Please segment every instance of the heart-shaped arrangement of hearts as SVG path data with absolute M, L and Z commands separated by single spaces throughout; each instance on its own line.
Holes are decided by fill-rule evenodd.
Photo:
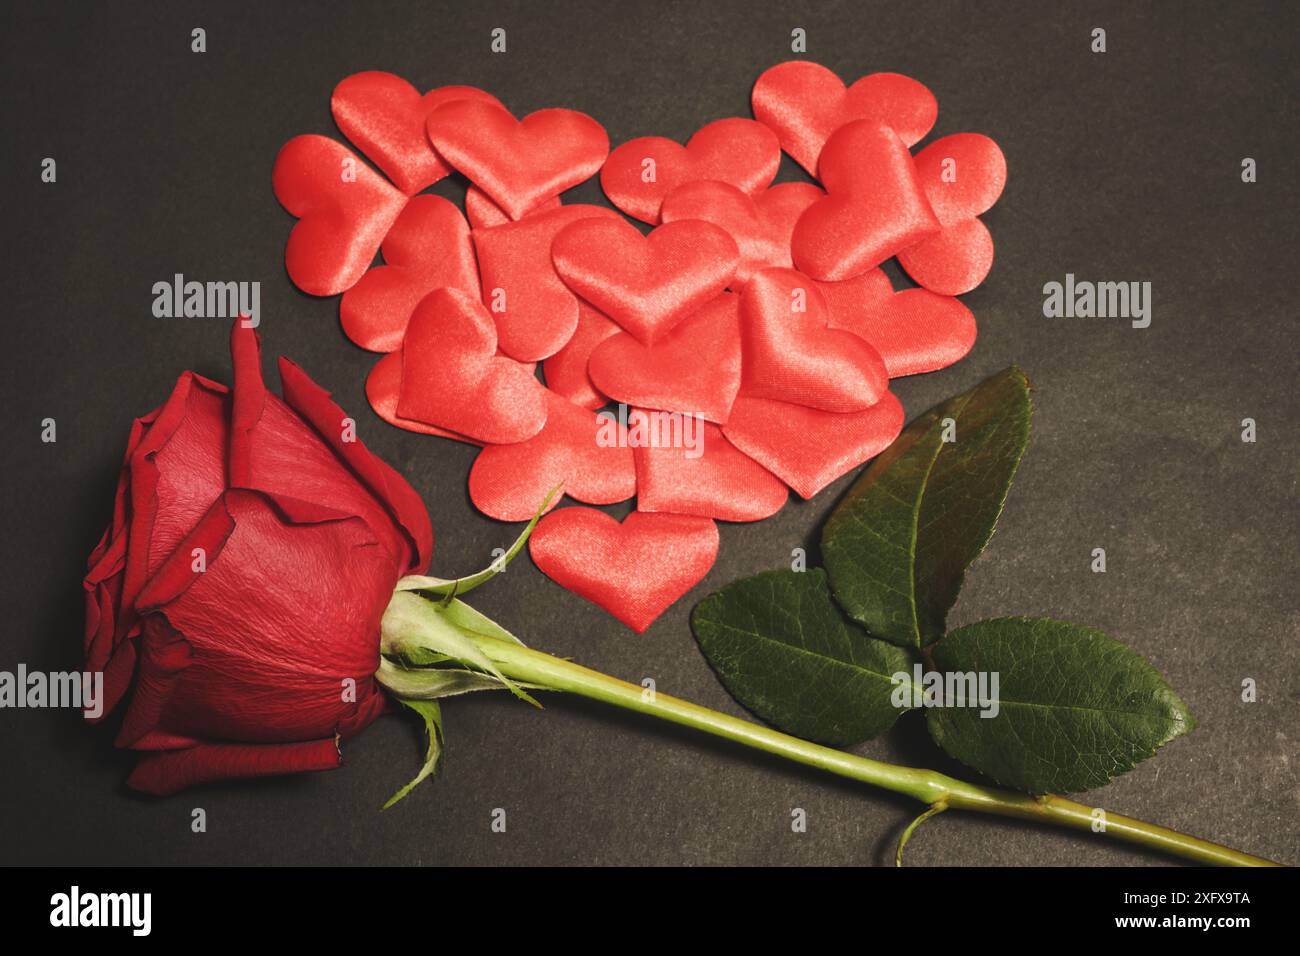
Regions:
M 719 548 L 716 521 L 758 521 L 781 509 L 791 488 L 805 499 L 887 447 L 900 432 L 904 416 L 889 379 L 943 368 L 967 354 L 976 338 L 975 318 L 956 297 L 982 282 L 993 262 L 992 238 L 980 218 L 1004 189 L 1006 162 L 993 140 L 974 132 L 947 135 L 912 153 L 937 120 L 937 99 L 918 81 L 893 73 L 873 73 L 848 85 L 817 63 L 793 60 L 767 69 L 752 88 L 753 117 L 708 122 L 684 144 L 656 136 L 639 137 L 612 149 L 602 125 L 584 113 L 555 107 L 517 118 L 495 97 L 471 86 L 446 86 L 424 93 L 390 73 L 365 72 L 342 80 L 331 97 L 336 125 L 361 154 L 326 136 L 298 136 L 282 147 L 272 174 L 277 199 L 297 219 L 284 254 L 289 278 L 306 293 L 341 297 L 341 325 L 357 346 L 383 354 L 366 381 L 373 410 L 395 426 L 481 446 L 468 480 L 471 499 L 483 513 L 504 521 L 526 520 L 556 484 L 571 499 L 600 506 L 636 498 L 636 509 L 621 523 L 596 508 L 566 507 L 544 516 L 530 540 L 533 559 L 548 576 L 641 631 L 708 572 Z M 613 207 L 562 203 L 562 193 L 596 175 Z M 454 173 L 468 179 L 464 208 L 426 189 Z M 774 184 L 783 150 L 817 181 Z M 896 292 L 880 265 L 893 256 L 918 286 Z

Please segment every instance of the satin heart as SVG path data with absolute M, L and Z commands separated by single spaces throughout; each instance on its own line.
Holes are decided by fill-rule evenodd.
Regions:
M 844 282 L 818 284 L 829 306 L 829 327 L 851 332 L 868 342 L 880 355 L 891 378 L 938 370 L 953 364 L 969 352 L 976 338 L 976 322 L 970 311 L 957 299 L 932 293 L 924 289 L 908 289 L 894 294 L 889 278 L 878 268 Z
M 829 195 L 812 204 L 799 219 L 792 234 L 792 253 L 796 267 L 819 281 L 840 281 L 861 273 L 938 232 L 940 226 L 920 184 L 911 155 L 901 139 L 890 129 L 864 120 L 848 124 L 831 136 L 822 152 L 819 167 L 821 180 Z
M 452 439 L 479 446 L 483 443 L 452 431 L 412 419 L 403 418 L 397 414 L 402 378 L 402 354 L 394 352 L 382 356 L 366 378 L 365 388 L 367 399 L 373 410 L 385 422 L 408 431 Z
M 595 385 L 589 374 L 589 361 L 592 351 L 601 343 L 612 336 L 623 334 L 618 325 L 583 300 L 578 299 L 578 326 L 567 344 L 543 363 L 543 374 L 548 388 L 580 407 L 595 410 L 606 404 L 609 399 Z
M 456 205 L 437 195 L 420 195 L 411 199 L 380 246 L 385 265 L 372 268 L 341 297 L 340 316 L 344 331 L 353 342 L 367 350 L 389 352 L 400 348 L 411 313 L 422 298 L 436 288 L 449 287 L 479 297 L 478 271 L 468 225 Z
M 683 183 L 708 180 L 722 181 L 751 196 L 764 189 L 776 175 L 780 160 L 780 147 L 776 135 L 764 125 L 748 119 L 730 118 L 709 123 L 694 134 L 684 147 L 673 140 L 657 136 L 647 136 L 628 141 L 611 152 L 601 171 L 601 184 L 606 195 L 615 206 L 632 217 L 653 224 L 660 222 L 660 206 L 666 196 Z
M 743 286 L 755 272 L 765 268 L 793 266 L 791 255 L 791 237 L 796 221 L 809 206 L 823 196 L 822 190 L 811 184 L 790 182 L 771 187 L 754 198 L 725 183 L 709 181 L 686 183 L 673 190 L 662 203 L 661 216 L 665 223 L 682 220 L 698 219 L 713 223 L 728 232 L 736 242 L 741 256 L 733 284 L 736 289 Z
M 745 287 L 740 306 L 743 353 L 743 391 L 752 397 L 788 402 L 832 412 L 858 412 L 878 402 L 889 386 L 885 364 L 873 348 L 854 334 L 829 328 L 830 309 L 818 285 L 794 270 L 772 269 L 757 273 Z
M 299 289 L 311 295 L 328 296 L 343 292 L 356 283 L 371 264 L 380 245 L 407 202 L 407 197 L 375 172 L 342 144 L 317 134 L 293 137 L 278 153 L 272 172 L 273 191 L 281 205 L 299 220 L 291 232 L 285 250 L 285 266 L 290 278 Z
M 804 499 L 811 498 L 828 484 L 878 454 L 891 444 L 902 430 L 904 410 L 892 392 L 887 392 L 879 402 L 864 411 L 844 414 L 831 413 L 771 400 L 748 397 L 742 392 L 723 431 L 726 438 L 740 450 L 784 481 Z
M 916 80 L 897 73 L 877 73 L 862 77 L 847 88 L 834 72 L 811 61 L 788 61 L 767 69 L 756 81 L 752 95 L 754 117 L 777 133 L 782 148 L 812 175 L 817 175 L 819 154 L 832 134 L 851 121 L 866 120 L 892 128 L 908 148 L 918 143 L 932 128 L 937 116 L 937 102 L 932 92 Z
M 578 406 L 548 391 L 546 424 L 538 434 L 522 443 L 488 446 L 477 456 L 469 476 L 469 495 L 481 512 L 503 521 L 521 521 L 530 519 L 550 490 L 562 482 L 565 495 L 590 504 L 609 504 L 630 499 L 636 492 L 636 471 L 633 451 L 617 423 Z M 558 495 L 547 510 L 560 503 Z
M 505 224 L 514 221 L 479 188 L 472 185 L 466 190 L 465 203 L 465 212 L 472 228 L 479 229 Z M 561 198 L 557 196 L 530 210 L 528 216 L 560 208 L 563 204 Z
M 584 220 L 565 227 L 555 236 L 551 252 L 556 271 L 567 285 L 647 346 L 725 289 L 733 277 L 740 256 L 735 242 L 725 231 L 709 223 L 696 220 L 671 223 L 657 227 L 645 236 L 624 219 Z
M 788 498 L 785 483 L 729 443 L 717 425 L 698 420 L 688 424 L 692 431 L 688 443 L 665 440 L 676 426 L 656 424 L 655 413 L 637 409 L 629 417 L 629 435 L 636 443 L 637 506 L 640 511 L 695 515 L 729 521 L 744 522 L 761 520 L 779 511 Z
M 408 195 L 417 193 L 450 174 L 451 168 L 434 152 L 425 130 L 426 117 L 437 107 L 456 100 L 469 99 L 501 105 L 491 94 L 470 86 L 447 86 L 432 90 L 422 96 L 407 80 L 386 72 L 368 71 L 348 76 L 335 87 L 331 100 L 331 109 L 338 128 L 381 169 L 398 188 Z
M 994 141 L 980 134 L 960 133 L 936 140 L 917 155 L 915 161 L 918 177 L 943 229 L 940 233 L 899 254 L 899 262 L 913 279 L 929 290 L 944 295 L 959 295 L 972 290 L 984 280 L 992 266 L 994 252 L 992 239 L 986 227 L 977 217 L 992 207 L 1005 187 L 1007 172 L 1005 158 Z
M 600 606 L 638 633 L 644 632 L 658 616 L 707 574 L 715 559 L 720 539 L 713 520 L 696 516 L 637 512 L 629 514 L 622 524 L 603 512 L 588 508 L 570 507 L 546 515 L 538 524 L 530 540 L 530 553 L 539 569 L 558 584 Z
M 510 359 L 496 356 L 496 332 L 491 318 L 478 300 L 456 290 L 443 288 L 433 291 L 416 306 L 402 348 L 402 377 L 396 415 L 453 431 L 485 443 L 510 443 L 524 441 L 541 431 L 547 416 L 546 390 L 527 369 Z
M 441 158 L 465 175 L 512 219 L 517 220 L 536 207 L 596 174 L 610 150 L 605 129 L 588 115 L 565 109 L 543 109 L 517 121 L 503 106 L 460 99 L 441 106 L 429 114 L 426 124 L 428 136 Z
M 591 353 L 588 370 L 597 389 L 614 400 L 635 406 L 698 414 L 711 421 L 725 422 L 741 382 L 741 352 L 739 296 L 725 292 L 683 321 L 651 346 L 643 345 L 629 333 L 621 332 L 600 343 Z
M 991 268 L 994 257 L 994 245 L 991 234 L 980 219 L 965 219 L 944 229 L 936 235 L 898 254 L 899 263 L 918 284 L 939 294 L 958 295 L 971 291 L 983 282 Z
M 593 217 L 622 221 L 615 211 L 600 206 L 574 205 L 528 216 L 521 220 L 471 233 L 477 253 L 483 298 L 494 315 L 502 351 L 520 361 L 541 360 L 559 351 L 573 335 L 578 323 L 578 300 L 557 274 L 551 256 L 552 243 L 557 233 L 570 224 Z

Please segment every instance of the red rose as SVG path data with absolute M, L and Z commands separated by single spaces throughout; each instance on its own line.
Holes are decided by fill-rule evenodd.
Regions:
M 257 335 L 237 321 L 231 341 L 235 378 L 233 391 L 189 371 L 183 374 L 165 405 L 134 423 L 116 496 L 113 520 L 88 562 L 85 669 L 104 672 L 105 714 L 134 686 L 117 744 L 145 752 L 127 782 L 137 789 L 164 795 L 209 780 L 333 768 L 341 762 L 336 739 L 356 733 L 381 713 L 385 700 L 372 676 L 379 665 L 379 622 L 399 576 L 426 568 L 432 552 L 432 530 L 421 499 L 403 479 L 354 438 L 352 421 L 294 363 L 280 359 L 283 400 L 264 388 Z

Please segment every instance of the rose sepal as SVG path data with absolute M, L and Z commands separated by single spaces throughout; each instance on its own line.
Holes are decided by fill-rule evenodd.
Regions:
M 467 593 L 487 582 L 504 571 L 523 548 L 539 520 L 562 489 L 562 485 L 556 485 L 548 493 L 538 509 L 510 547 L 485 568 L 473 574 L 453 579 L 446 579 L 424 575 L 407 575 L 399 580 L 395 589 L 399 592 L 416 592 L 427 595 L 450 597 Z

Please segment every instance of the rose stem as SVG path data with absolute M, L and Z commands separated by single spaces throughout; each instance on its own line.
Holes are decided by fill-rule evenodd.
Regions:
M 933 771 L 897 766 L 826 747 L 660 693 L 646 693 L 643 688 L 562 659 L 504 640 L 476 633 L 474 641 L 507 677 L 543 688 L 571 693 L 656 717 L 848 778 L 910 796 L 924 803 L 1058 825 L 1092 833 L 1096 821 L 1093 808 L 1055 795 L 1034 796 L 968 783 Z M 1236 866 L 1278 866 L 1274 862 L 1141 820 L 1106 812 L 1104 834 L 1204 864 Z

